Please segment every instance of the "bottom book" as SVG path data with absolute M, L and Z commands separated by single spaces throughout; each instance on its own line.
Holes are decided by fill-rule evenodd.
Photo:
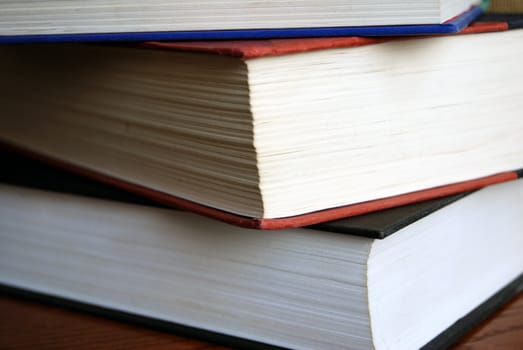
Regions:
M 286 348 L 414 349 L 446 347 L 523 288 L 523 180 L 491 186 L 473 193 L 436 201 L 340 221 L 322 228 L 346 233 L 301 229 L 278 231 L 257 231 L 235 227 L 181 211 L 5 184 L 0 184 L 0 282 L 5 289 L 136 322 L 195 333 L 240 347 L 269 345 Z

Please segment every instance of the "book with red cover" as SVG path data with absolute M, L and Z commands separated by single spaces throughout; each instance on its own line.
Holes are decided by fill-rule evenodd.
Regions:
M 122 200 L 140 204 L 169 206 L 173 208 L 186 210 L 232 224 L 247 228 L 272 230 L 308 226 L 316 227 L 322 230 L 343 232 L 343 223 L 340 227 L 337 220 L 358 216 L 375 212 L 379 215 L 386 209 L 394 209 L 410 204 L 422 202 L 432 209 L 431 199 L 446 198 L 456 195 L 479 189 L 483 187 L 517 179 L 523 177 L 523 169 L 501 173 L 486 177 L 406 194 L 310 213 L 292 217 L 271 219 L 255 218 L 250 218 L 226 212 L 218 209 L 205 206 L 141 186 L 95 172 L 30 151 L 8 144 L 0 144 L 3 149 L 1 153 L 4 164 L 11 166 L 20 160 L 12 162 L 13 153 L 15 158 L 36 160 L 70 172 L 129 192 L 130 196 L 125 196 L 119 190 L 116 196 Z M 80 192 L 87 189 L 96 193 L 91 195 L 113 199 L 114 195 L 108 194 L 107 189 L 92 185 L 92 182 L 86 182 L 90 185 L 82 184 Z M 19 168 L 14 178 L 16 184 L 24 173 L 31 178 L 34 173 L 26 171 L 26 164 L 18 164 Z M 371 237 L 382 238 L 389 234 L 388 228 L 372 230 Z M 39 187 L 38 182 L 33 181 L 30 186 Z M 64 176 L 58 173 L 50 176 Z M 67 193 L 76 190 L 67 189 Z M 440 205 L 437 201 L 436 208 Z M 362 229 L 363 233 L 368 229 Z M 356 230 L 350 233 L 355 234 Z M 44 183 L 43 188 L 47 188 Z
M 19 153 L 0 148 L 0 158 L 4 167 L 0 174 L 0 183 L 49 191 L 70 194 L 144 206 L 164 208 L 172 208 L 162 204 L 158 201 L 144 196 L 137 195 L 130 191 L 123 190 L 118 187 L 105 184 L 99 181 L 64 170 L 47 163 L 24 156 Z M 384 239 L 405 227 L 459 200 L 473 192 L 467 191 L 410 204 L 398 206 L 383 210 L 370 212 L 363 215 L 351 216 L 331 221 L 322 222 L 308 227 L 315 230 L 342 233 L 361 236 L 374 239 Z M 515 173 L 518 178 L 523 178 L 523 170 Z
M 479 177 L 470 176 L 467 180 L 444 184 L 417 191 L 411 191 L 334 207 L 329 207 L 289 216 L 279 217 L 255 217 L 238 214 L 215 206 L 203 204 L 194 200 L 163 191 L 153 186 L 124 179 L 119 176 L 56 157 L 34 148 L 1 136 L 4 146 L 46 161 L 55 165 L 111 185 L 119 187 L 170 206 L 181 208 L 244 227 L 263 229 L 278 229 L 311 225 L 407 204 L 477 189 L 489 185 L 518 178 L 518 171 L 502 171 Z M 335 38 L 285 39 L 245 41 L 180 42 L 148 42 L 140 45 L 148 49 L 196 52 L 234 57 L 247 61 L 273 56 L 291 55 L 306 51 L 319 51 L 371 45 L 400 40 L 430 40 L 426 39 L 383 38 L 342 37 Z M 492 17 L 484 17 L 463 31 L 464 34 L 495 32 L 518 28 L 517 19 L 492 21 Z M 520 164 L 512 167 L 518 170 L 523 164 L 523 159 Z M 5 112 L 3 118 L 9 118 Z M 516 135 L 520 130 L 515 128 Z

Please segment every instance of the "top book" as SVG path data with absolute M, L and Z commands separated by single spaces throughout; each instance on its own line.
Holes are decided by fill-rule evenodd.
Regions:
M 366 1 L 326 0 L 319 2 L 304 0 L 285 1 L 279 0 L 266 1 L 242 0 L 212 1 L 207 0 L 191 1 L 166 1 L 158 0 L 145 2 L 134 0 L 51 0 L 40 2 L 29 0 L 5 1 L 1 2 L 0 23 L 0 42 L 49 41 L 166 40 L 192 40 L 325 36 L 358 35 L 388 35 L 445 33 L 458 31 L 479 14 L 480 0 L 426 0 L 410 1 L 398 0 Z M 456 23 L 450 20 L 470 10 L 473 6 L 477 6 L 473 12 Z
M 241 225 L 262 228 L 302 226 L 473 189 L 492 183 L 516 178 L 515 170 L 523 168 L 523 98 L 522 69 L 523 31 L 510 24 L 489 21 L 472 25 L 467 31 L 498 30 L 502 32 L 427 37 L 412 39 L 341 38 L 152 43 L 137 45 L 62 44 L 58 45 L 0 45 L 0 106 L 0 140 L 7 145 L 24 150 L 84 174 L 164 202 Z

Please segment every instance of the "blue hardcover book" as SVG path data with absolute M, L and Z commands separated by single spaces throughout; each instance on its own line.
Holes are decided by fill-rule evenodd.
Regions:
M 472 0 L 451 1 L 445 0 L 426 0 L 414 5 L 396 0 L 391 0 L 364 4 L 347 1 L 342 4 L 335 1 L 314 5 L 307 4 L 303 1 L 276 2 L 272 1 L 249 5 L 252 1 L 229 0 L 225 2 L 206 3 L 204 7 L 182 1 L 167 4 L 155 2 L 148 5 L 129 5 L 127 1 L 117 6 L 105 6 L 99 2 L 91 2 L 86 5 L 76 0 L 68 1 L 66 7 L 63 0 L 46 1 L 44 5 L 34 8 L 34 2 L 23 0 L 2 5 L 0 16 L 0 44 L 64 42 L 159 41 L 228 40 L 313 37 L 368 36 L 393 36 L 447 34 L 459 32 L 480 15 L 488 1 Z

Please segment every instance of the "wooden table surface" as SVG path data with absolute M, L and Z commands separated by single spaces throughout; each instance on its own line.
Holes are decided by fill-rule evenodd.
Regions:
M 228 348 L 198 340 L 190 339 L 174 334 L 141 327 L 70 310 L 4 294 L 0 294 L 0 349 L 130 349 L 153 350 L 179 349 L 192 350 L 224 350 Z M 455 350 L 506 349 L 514 350 L 523 349 L 523 292 L 520 295 L 465 337 L 460 343 L 455 346 Z

